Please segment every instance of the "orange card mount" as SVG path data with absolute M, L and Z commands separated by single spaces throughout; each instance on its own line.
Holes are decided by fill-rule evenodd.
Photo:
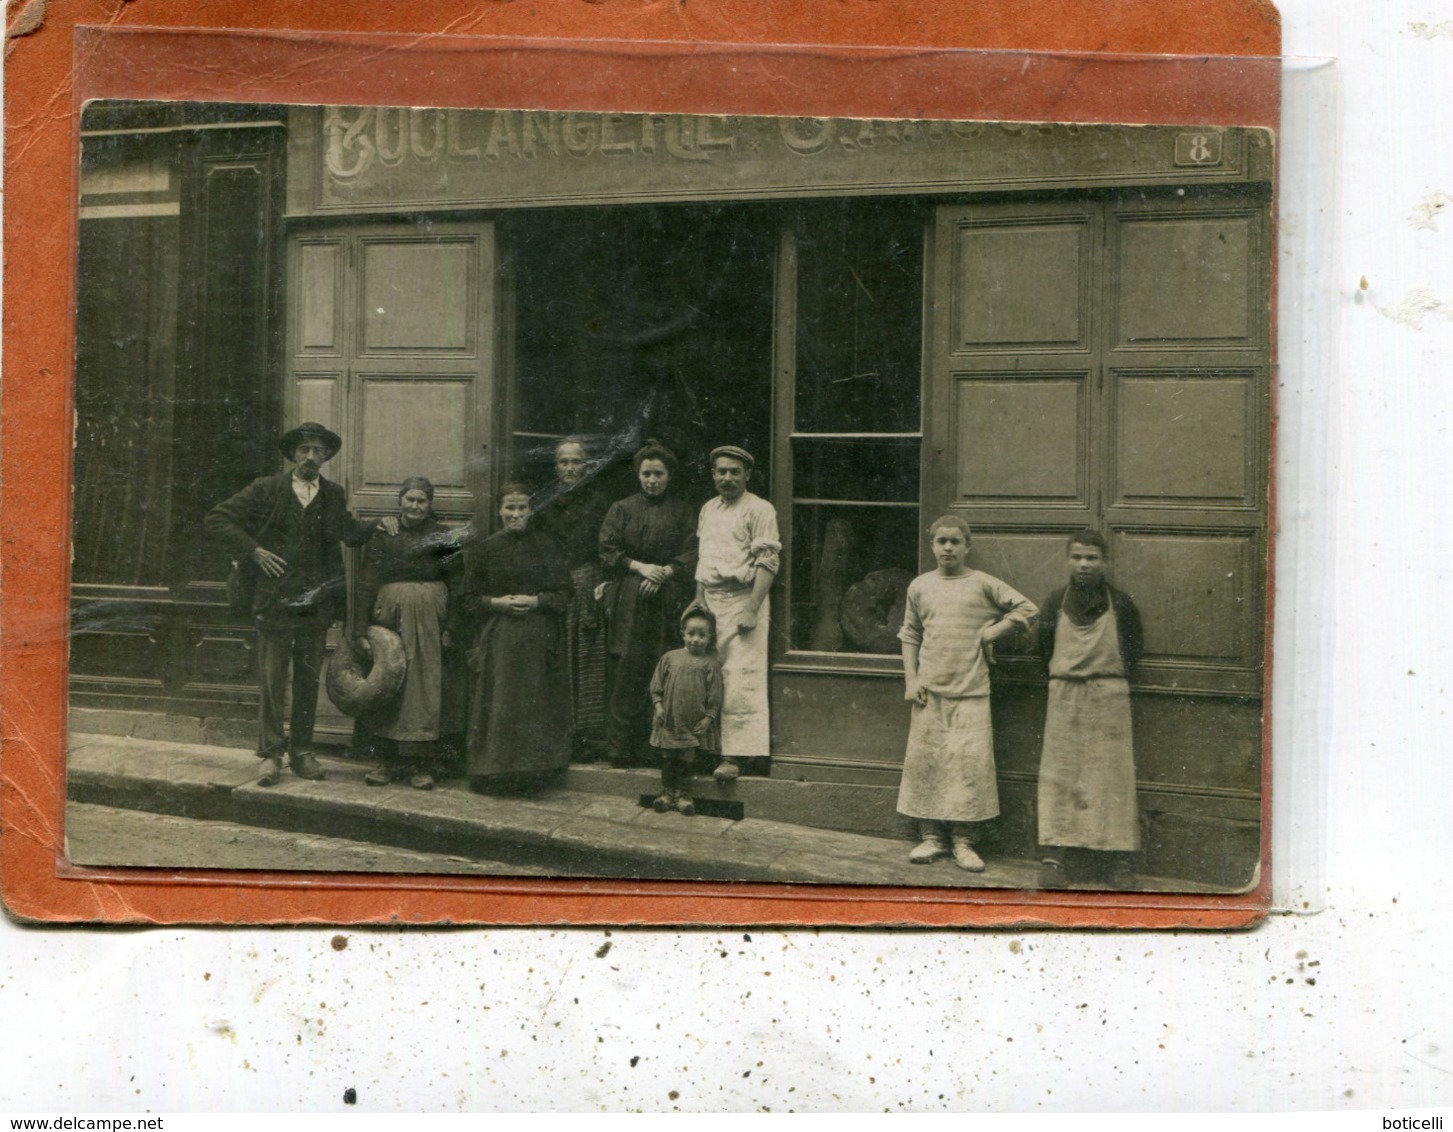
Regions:
M 341 3 L 36 0 L 12 6 L 7 58 L 1 645 L 0 884 L 12 914 L 40 922 L 1248 927 L 1268 909 L 1274 192 L 1281 40 L 1275 8 L 1252 0 L 1086 7 L 1078 3 L 634 4 L 369 6 Z M 352 723 L 320 699 L 316 740 L 329 779 L 256 787 L 254 631 L 227 610 L 227 555 L 202 532 L 201 517 L 254 476 L 283 471 L 276 437 L 302 419 L 324 422 L 344 444 L 326 471 L 363 518 L 396 514 L 399 479 L 425 472 L 445 526 L 487 535 L 506 478 L 549 482 L 558 439 L 583 434 L 603 498 L 636 491 L 631 452 L 658 435 L 682 456 L 678 489 L 693 511 L 713 493 L 705 453 L 721 442 L 755 451 L 754 491 L 776 511 L 781 544 L 761 680 L 771 708 L 770 757 L 724 788 L 700 768 L 697 817 L 654 813 L 655 770 L 578 764 L 533 799 L 365 785 Z M 1104 531 L 1116 586 L 1136 596 L 1145 653 L 1130 679 L 1136 774 L 1128 825 L 1066 888 L 1043 889 L 1045 675 L 1031 649 L 1004 644 L 991 680 L 998 821 L 971 829 L 989 868 L 908 865 L 912 825 L 895 812 L 909 726 L 898 637 L 908 580 L 935 567 L 922 527 L 945 510 L 973 526 L 969 568 L 1004 579 L 1038 603 L 1065 580 L 1065 539 L 1087 525 Z M 225 821 L 271 848 L 231 860 L 188 832 Z M 278 865 L 277 838 L 322 854 Z M 542 699 L 525 714 L 568 719 L 570 703 Z M 1098 815 L 1103 794 L 1067 804 Z

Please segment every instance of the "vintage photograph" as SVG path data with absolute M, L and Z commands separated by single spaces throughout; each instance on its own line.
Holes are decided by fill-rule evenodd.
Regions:
M 81 114 L 66 857 L 81 866 L 705 880 L 1026 890 L 1233 894 L 1257 885 L 1263 849 L 1275 137 L 1257 128 L 544 112 L 528 110 L 97 101 Z

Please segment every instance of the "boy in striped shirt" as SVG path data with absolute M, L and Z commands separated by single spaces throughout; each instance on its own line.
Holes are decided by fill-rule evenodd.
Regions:
M 1010 634 L 1027 631 L 1038 607 L 1005 583 L 965 564 L 972 536 L 968 523 L 952 513 L 934 521 L 929 537 L 938 568 L 915 579 L 909 586 L 900 638 L 905 672 L 905 698 L 914 704 L 897 807 L 901 814 L 918 819 L 920 843 L 909 853 L 910 863 L 926 864 L 951 855 L 959 867 L 976 873 L 986 866 L 973 847 L 978 824 L 998 816 L 999 811 L 989 695 L 994 642 Z

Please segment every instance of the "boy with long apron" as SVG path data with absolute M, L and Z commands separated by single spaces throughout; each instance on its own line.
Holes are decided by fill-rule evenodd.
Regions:
M 972 534 L 963 517 L 947 513 L 933 522 L 929 539 L 938 568 L 915 579 L 909 586 L 900 633 L 905 679 L 905 697 L 913 706 L 897 805 L 897 812 L 916 819 L 920 841 L 909 854 L 910 863 L 925 865 L 951 855 L 958 868 L 981 873 L 986 865 L 974 846 L 986 822 L 999 816 L 990 698 L 990 667 L 995 642 L 1028 628 L 1037 611 L 1033 603 L 1001 580 L 966 565 Z
M 1108 585 L 1104 577 L 1109 548 L 1100 532 L 1085 529 L 1070 537 L 1067 543 L 1069 584 L 1051 595 L 1042 607 L 1039 631 L 1040 651 L 1049 671 L 1048 701 L 1038 788 L 1038 813 L 1042 888 L 1061 888 L 1076 879 L 1105 878 L 1112 888 L 1133 889 L 1138 884 L 1132 863 L 1140 842 L 1128 679 L 1144 648 L 1140 614 L 1128 595 Z

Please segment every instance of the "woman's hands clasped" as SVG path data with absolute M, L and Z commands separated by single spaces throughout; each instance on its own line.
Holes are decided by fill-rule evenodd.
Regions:
M 640 592 L 648 596 L 658 592 L 665 583 L 672 577 L 674 572 L 670 566 L 656 565 L 638 561 L 633 561 L 630 568 L 641 577 Z
M 539 605 L 538 595 L 508 595 L 491 599 L 491 606 L 494 611 L 512 616 L 522 616 L 537 609 Z

